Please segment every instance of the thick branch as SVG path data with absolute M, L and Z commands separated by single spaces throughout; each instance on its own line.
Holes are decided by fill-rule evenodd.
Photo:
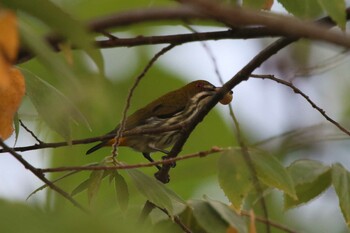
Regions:
M 273 43 L 269 46 L 263 50 L 257 55 L 242 69 L 232 78 L 222 86 L 222 87 L 208 102 L 203 108 L 199 109 L 196 115 L 192 118 L 187 127 L 183 129 L 180 137 L 173 147 L 168 156 L 170 158 L 176 157 L 181 151 L 183 146 L 191 133 L 195 128 L 204 118 L 209 112 L 223 97 L 227 93 L 236 86 L 242 82 L 247 80 L 252 72 L 264 62 L 280 50 L 296 40 L 297 39 L 291 38 L 282 38 Z M 169 173 L 171 166 L 167 164 L 162 166 L 162 168 L 156 175 L 157 179 L 165 183 L 169 182 Z
M 283 36 L 307 38 L 324 41 L 350 48 L 350 37 L 348 34 L 339 32 L 326 30 L 325 25 L 320 24 L 316 24 L 312 22 L 300 20 L 294 17 L 285 16 L 269 12 L 255 11 L 248 9 L 236 7 L 230 7 L 230 5 L 224 4 L 219 4 L 215 1 L 201 0 L 183 0 L 179 1 L 191 6 L 203 13 L 216 20 L 232 27 L 254 26 L 259 25 L 265 26 L 269 29 L 279 31 Z
M 234 11 L 229 13 L 229 19 L 224 15 L 217 17 L 216 15 L 218 6 L 215 7 L 216 11 L 204 14 L 187 7 L 167 8 L 153 8 L 133 10 L 95 19 L 87 23 L 88 30 L 99 32 L 119 27 L 147 21 L 180 20 L 192 21 L 196 19 L 205 19 L 215 21 L 220 21 L 230 25 L 232 30 L 221 32 L 211 32 L 158 36 L 140 36 L 133 38 L 127 38 L 121 39 L 117 38 L 100 41 L 96 41 L 97 48 L 105 48 L 125 46 L 129 47 L 134 46 L 154 44 L 178 44 L 196 41 L 230 39 L 245 39 L 287 35 L 294 36 L 298 36 L 315 39 L 324 40 L 344 45 L 344 42 L 348 48 L 350 43 L 346 35 L 334 32 L 324 33 L 325 29 L 312 23 L 306 23 L 293 18 L 283 16 L 245 10 L 238 8 L 228 8 L 227 10 Z M 60 51 L 58 44 L 62 41 L 61 37 L 51 35 L 45 39 L 51 46 L 54 51 Z M 26 48 L 21 48 L 18 55 L 17 64 L 26 61 L 34 56 Z M 269 27 L 242 27 L 245 25 L 266 25 Z M 320 23 L 327 23 L 332 22 L 328 17 Z M 239 15 L 243 15 L 242 21 L 238 21 Z M 346 13 L 349 13 L 349 8 Z M 235 14 L 237 10 L 238 15 Z

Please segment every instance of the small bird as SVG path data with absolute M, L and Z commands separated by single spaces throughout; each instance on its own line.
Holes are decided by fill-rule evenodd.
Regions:
M 202 106 L 206 103 L 208 99 L 216 93 L 219 89 L 207 81 L 201 80 L 196 80 L 176 90 L 169 92 L 150 103 L 144 107 L 136 111 L 126 118 L 124 130 L 128 130 L 137 129 L 141 130 L 146 129 L 152 129 L 160 127 L 176 125 L 190 120 Z M 150 153 L 155 152 L 162 152 L 166 154 L 169 152 L 164 150 L 174 144 L 178 139 L 180 135 L 180 130 L 176 130 L 155 134 L 147 134 L 127 136 L 119 138 L 119 146 L 126 146 L 142 153 L 145 158 L 153 163 Z M 112 146 L 115 142 L 115 138 L 104 140 L 87 151 L 86 154 L 89 154 L 105 146 Z M 227 104 L 231 102 L 232 98 L 232 90 L 224 96 L 224 98 L 219 101 L 223 104 Z M 107 135 L 116 134 L 120 126 L 118 125 L 115 129 L 108 133 Z

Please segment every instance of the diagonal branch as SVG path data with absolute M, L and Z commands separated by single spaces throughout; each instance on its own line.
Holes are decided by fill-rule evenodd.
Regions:
M 290 44 L 297 40 L 296 38 L 282 38 L 273 43 L 267 47 L 258 54 L 244 67 L 233 77 L 229 81 L 225 83 L 219 91 L 213 96 L 203 108 L 199 109 L 196 115 L 192 118 L 187 127 L 182 129 L 180 137 L 171 150 L 168 156 L 170 158 L 176 157 L 181 151 L 183 146 L 192 132 L 195 128 L 204 118 L 210 111 L 224 96 L 227 93 L 236 86 L 242 82 L 248 80 L 251 73 L 264 62 L 280 50 Z M 156 173 L 156 178 L 162 182 L 165 183 L 169 182 L 169 172 L 171 168 L 171 165 L 166 164 L 162 166 L 160 171 Z
M 75 200 L 70 195 L 47 179 L 44 174 L 29 163 L 19 154 L 5 144 L 1 138 L 0 139 L 0 145 L 5 151 L 9 153 L 16 159 L 27 169 L 30 171 L 37 177 L 53 190 L 60 194 L 62 196 L 69 201 L 75 206 L 85 212 L 89 212 Z
M 271 80 L 288 87 L 292 89 L 295 93 L 300 95 L 314 108 L 328 121 L 334 125 L 340 130 L 349 136 L 350 136 L 350 131 L 348 130 L 336 121 L 329 116 L 328 116 L 326 112 L 311 100 L 310 97 L 303 92 L 298 88 L 295 86 L 290 82 L 277 78 L 273 75 L 256 75 L 252 74 L 251 77 L 254 78 L 267 79 Z

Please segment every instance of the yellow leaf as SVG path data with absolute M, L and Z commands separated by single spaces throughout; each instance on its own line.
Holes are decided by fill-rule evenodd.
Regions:
M 6 10 L 0 10 L 0 56 L 1 56 L 5 57 L 7 61 L 12 63 L 16 58 L 19 44 L 16 16 L 13 12 Z
M 4 58 L 0 56 L 0 117 L 0 136 L 2 139 L 6 139 L 12 134 L 13 130 L 13 119 L 18 108 L 20 104 L 22 98 L 25 92 L 25 85 L 23 76 L 20 71 L 15 68 L 12 68 L 8 62 Z

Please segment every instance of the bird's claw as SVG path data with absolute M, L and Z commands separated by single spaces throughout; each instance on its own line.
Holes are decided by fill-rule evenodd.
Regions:
M 170 162 L 169 165 L 173 168 L 177 167 L 176 166 L 176 162 L 172 161 L 174 162 Z M 164 156 L 163 155 L 162 160 L 167 160 L 171 158 L 168 156 Z
M 162 173 L 160 172 L 162 171 L 159 171 L 154 174 L 155 178 L 159 180 L 160 181 L 165 184 L 170 182 L 170 176 L 169 174 L 165 174 L 167 175 L 163 177 Z

